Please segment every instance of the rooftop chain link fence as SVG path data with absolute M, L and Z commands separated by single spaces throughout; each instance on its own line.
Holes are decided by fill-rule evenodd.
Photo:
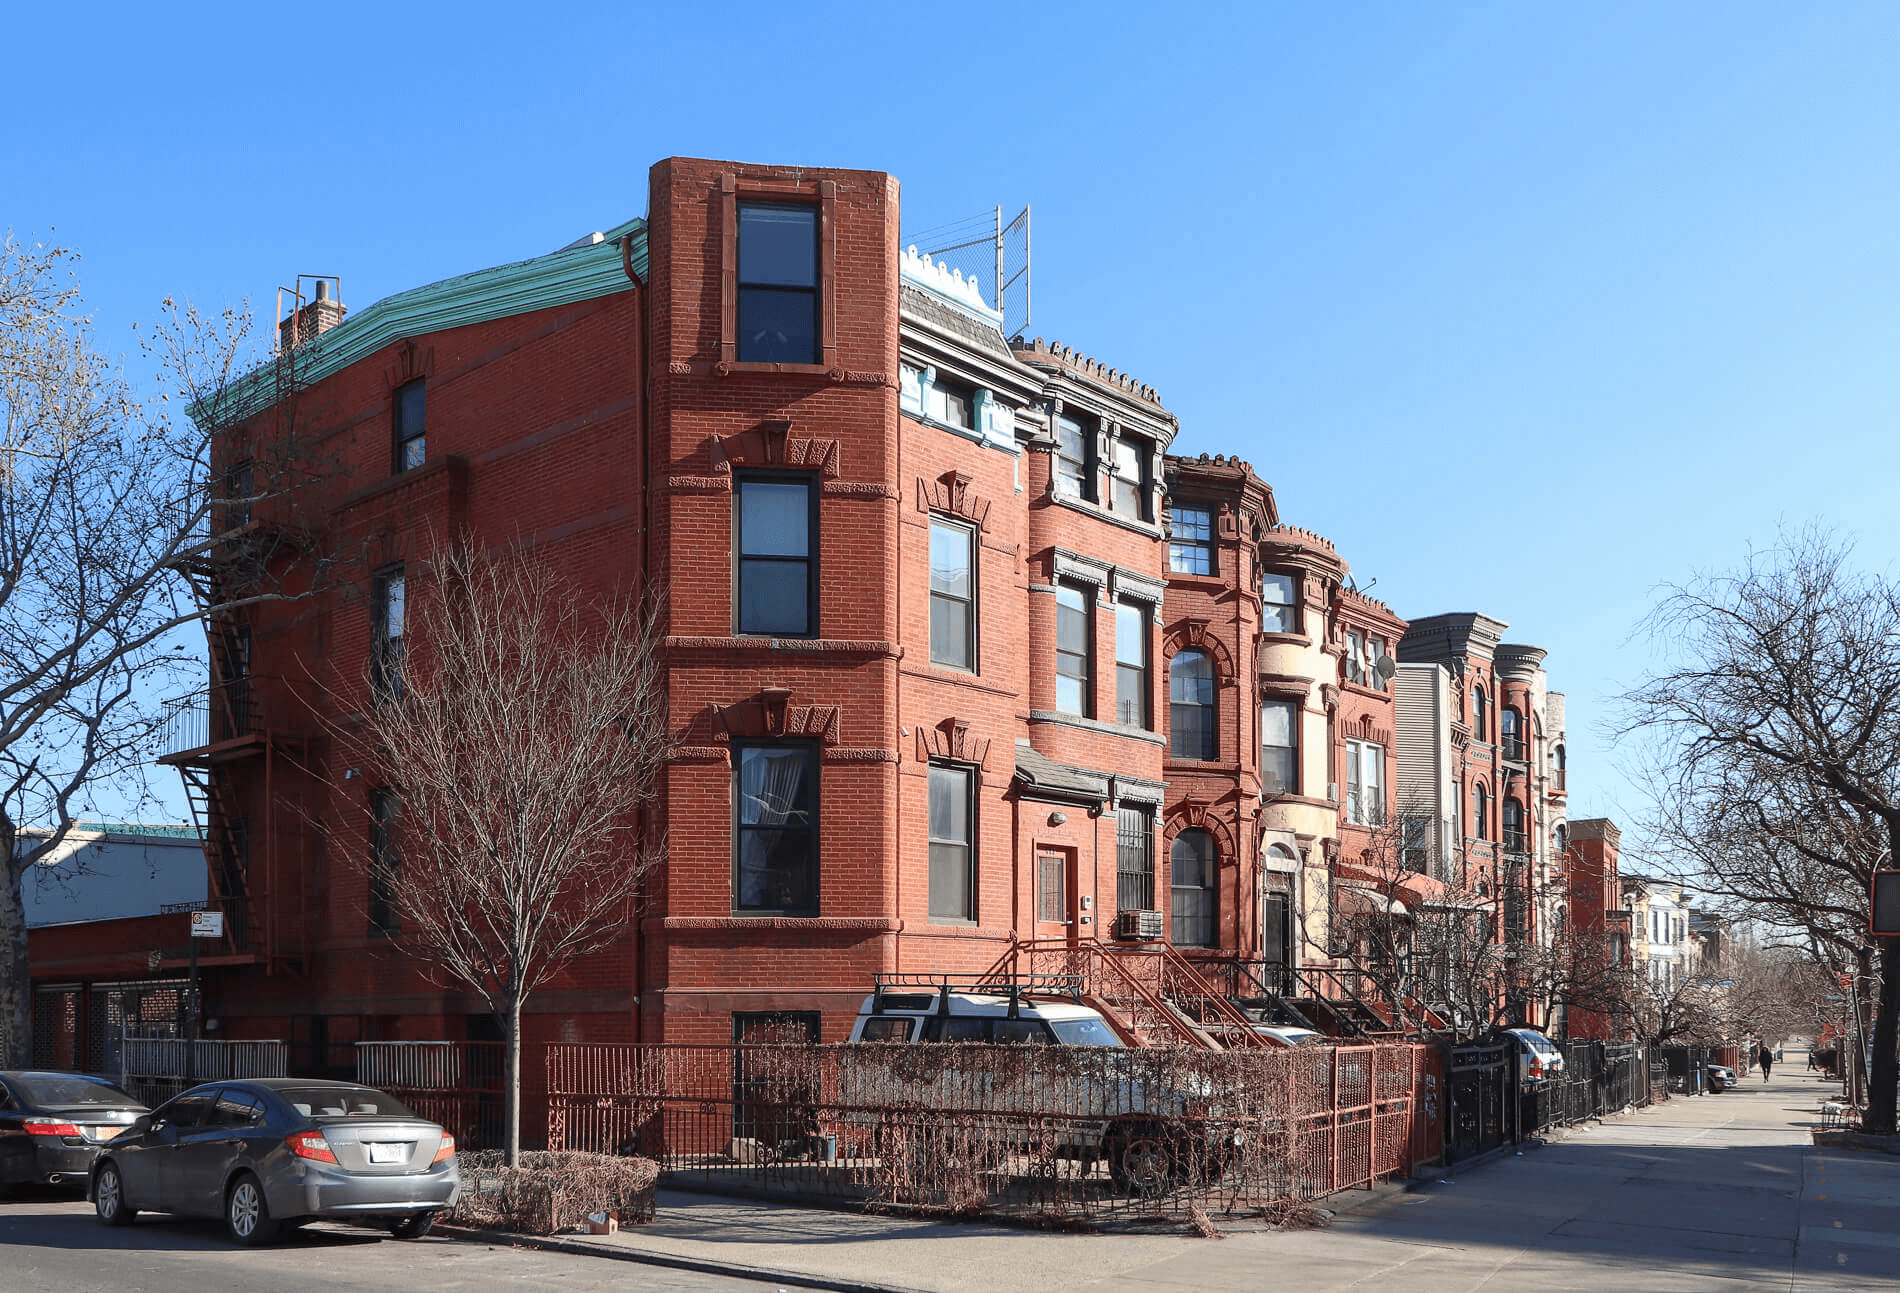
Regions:
M 1282 1215 L 1289 1205 L 1405 1172 L 1442 1152 L 1439 1058 L 1429 1046 L 1398 1044 L 1234 1051 L 957 1044 L 869 1044 L 836 1045 L 554 1045 L 548 1052 L 549 1148 L 645 1156 L 659 1163 L 672 1184 L 713 1185 L 793 1198 L 828 1198 L 905 1211 L 946 1215 L 1001 1214 L 1054 1223 L 1084 1223 L 1129 1214 L 1202 1224 L 1208 1216 Z

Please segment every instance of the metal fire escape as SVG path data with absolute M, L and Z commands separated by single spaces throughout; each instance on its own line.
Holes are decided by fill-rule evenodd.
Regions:
M 209 677 L 206 688 L 167 702 L 159 761 L 179 771 L 207 861 L 208 909 L 224 914 L 222 940 L 202 942 L 201 965 L 260 965 L 267 973 L 294 972 L 307 962 L 305 924 L 282 900 L 287 894 L 302 894 L 302 885 L 283 885 L 276 775 L 283 756 L 305 753 L 306 737 L 273 729 L 272 720 L 298 708 L 285 680 L 257 677 L 251 670 L 248 628 L 233 615 L 211 611 L 227 602 L 225 567 L 208 544 L 177 565 L 207 614 Z

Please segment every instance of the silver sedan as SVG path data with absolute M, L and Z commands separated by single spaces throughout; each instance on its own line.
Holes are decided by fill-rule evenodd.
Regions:
M 400 1239 L 425 1234 L 439 1212 L 453 1205 L 459 1191 L 454 1138 L 385 1093 L 351 1083 L 290 1078 L 268 1078 L 207 1084 L 187 1091 L 142 1117 L 112 1142 L 93 1164 L 88 1188 L 100 1222 L 128 1226 L 140 1210 L 223 1218 L 232 1240 L 246 1245 L 271 1242 L 284 1230 L 320 1217 L 388 1228 Z

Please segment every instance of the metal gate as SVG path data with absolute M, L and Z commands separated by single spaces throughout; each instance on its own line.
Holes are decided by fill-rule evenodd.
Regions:
M 1511 1136 L 1509 1120 L 1514 1081 L 1512 1057 L 1508 1046 L 1477 1044 L 1451 1047 L 1448 1066 L 1445 1160 L 1448 1164 L 1502 1146 Z

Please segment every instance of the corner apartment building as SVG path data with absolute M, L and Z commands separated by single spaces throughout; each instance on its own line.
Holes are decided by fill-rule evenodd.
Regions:
M 1063 345 L 1009 337 L 976 283 L 898 246 L 899 185 L 887 174 L 671 158 L 651 168 L 647 215 L 536 258 L 400 293 L 353 314 L 324 294 L 289 321 L 299 377 L 295 414 L 323 470 L 253 485 L 265 500 L 230 512 L 222 550 L 266 550 L 300 599 L 254 605 L 212 626 L 211 686 L 182 704 L 168 760 L 188 776 L 205 832 L 210 894 L 227 933 L 204 950 L 205 1008 L 229 1037 L 289 1037 L 298 1072 L 335 1067 L 354 1040 L 490 1038 L 492 1025 L 479 1000 L 422 972 L 370 878 L 399 861 L 386 815 L 400 790 L 353 765 L 335 736 L 372 697 L 371 675 L 401 668 L 408 599 L 425 595 L 433 546 L 460 532 L 532 548 L 570 575 L 584 597 L 663 592 L 672 759 L 646 825 L 670 851 L 620 938 L 529 1002 L 525 1041 L 732 1041 L 771 1026 L 838 1041 L 878 973 L 981 972 L 1022 941 L 1170 944 L 1202 959 L 1326 966 L 1337 860 L 1392 811 L 1390 655 L 1406 625 L 1352 587 L 1330 542 L 1280 523 L 1269 488 L 1242 463 L 1167 457 L 1178 424 L 1152 387 Z M 219 444 L 220 468 L 236 481 L 267 472 L 278 407 Z

